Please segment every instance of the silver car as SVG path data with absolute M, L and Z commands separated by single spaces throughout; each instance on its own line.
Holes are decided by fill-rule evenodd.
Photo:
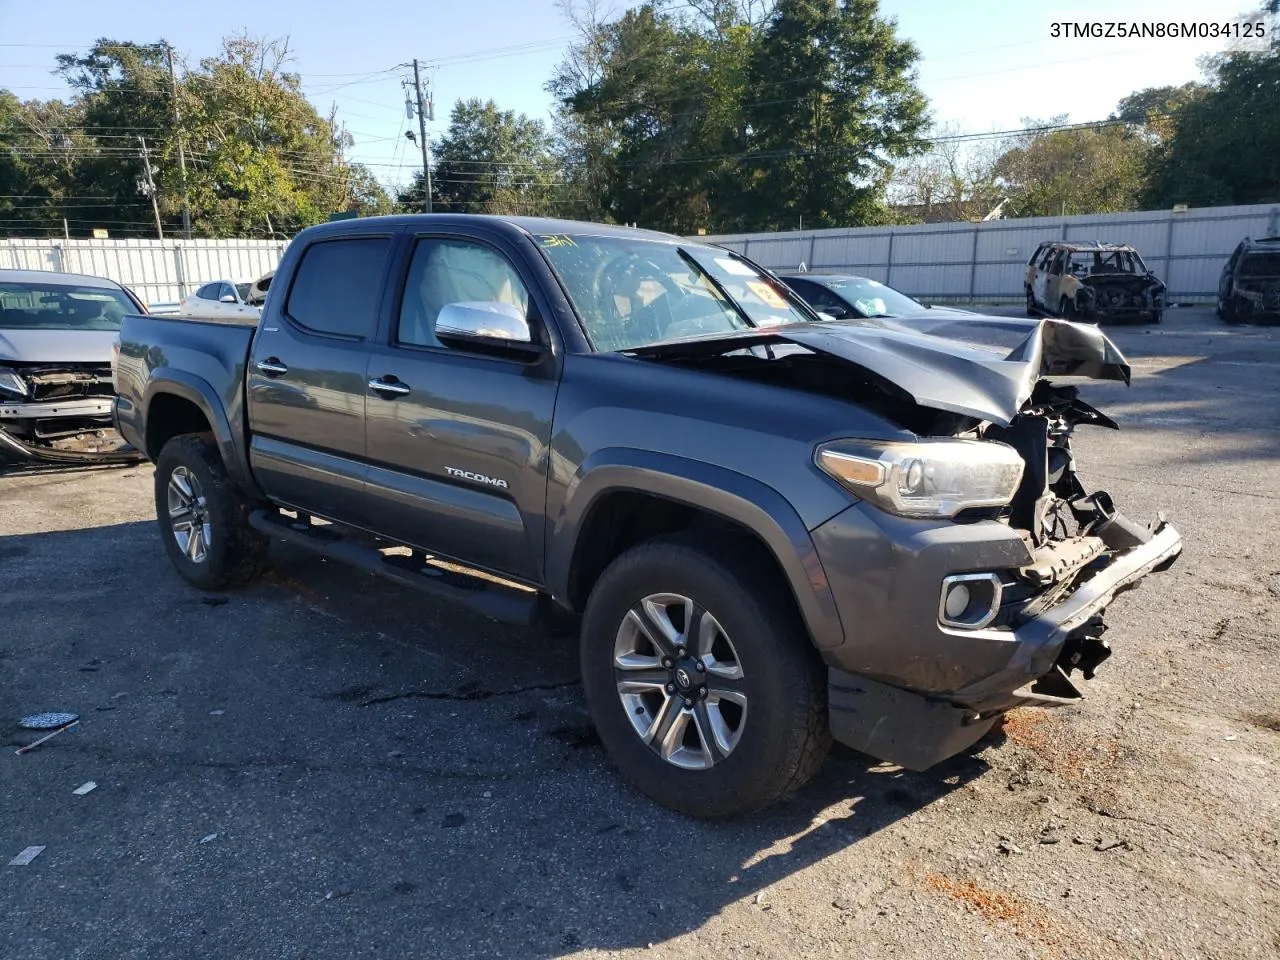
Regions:
M 146 308 L 132 293 L 114 281 L 90 276 L 37 271 L 0 270 L 0 459 L 71 461 L 129 460 L 137 457 L 113 428 L 111 413 L 113 396 L 112 363 L 115 340 L 125 314 L 146 314 Z

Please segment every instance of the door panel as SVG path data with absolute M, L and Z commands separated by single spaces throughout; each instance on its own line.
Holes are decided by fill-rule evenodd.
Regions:
M 246 380 L 247 405 L 251 431 L 250 462 L 259 485 L 271 498 L 351 524 L 368 525 L 362 487 L 368 470 L 365 461 L 365 416 L 368 340 L 373 336 L 390 260 L 392 241 L 386 236 L 345 238 L 316 242 L 304 252 L 288 297 L 278 297 L 263 315 L 250 357 Z
M 438 344 L 433 323 L 440 307 L 449 302 L 499 300 L 529 308 L 530 288 L 503 253 L 482 243 L 454 238 L 422 238 L 411 257 L 402 309 L 395 311 L 391 342 L 370 347 L 368 381 L 383 380 L 408 389 L 405 393 L 370 392 L 367 401 L 368 500 L 374 530 L 441 555 L 532 583 L 541 582 L 547 459 L 557 381 L 553 364 L 497 359 Z

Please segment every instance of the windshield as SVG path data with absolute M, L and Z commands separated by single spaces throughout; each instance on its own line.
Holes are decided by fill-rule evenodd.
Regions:
M 886 285 L 870 279 L 857 278 L 823 281 L 821 285 L 830 290 L 849 304 L 864 317 L 897 317 L 922 312 L 926 309 L 924 305 L 910 297 Z
M 0 282 L 0 328 L 11 329 L 104 331 L 118 331 L 126 314 L 138 313 L 138 308 L 121 289 L 55 284 Z
M 1280 253 L 1256 253 L 1246 255 L 1240 264 L 1238 275 L 1242 277 L 1273 277 L 1280 276 Z
M 1145 265 L 1136 252 L 1125 250 L 1118 251 L 1076 251 L 1071 254 L 1069 272 L 1077 276 L 1112 274 L 1143 274 L 1147 272 Z
M 620 351 L 665 341 L 781 324 L 805 322 L 813 318 L 790 301 L 784 290 L 731 252 L 693 244 L 686 246 L 640 238 L 573 235 L 539 235 L 534 237 L 561 279 L 584 322 L 593 345 L 600 351 Z

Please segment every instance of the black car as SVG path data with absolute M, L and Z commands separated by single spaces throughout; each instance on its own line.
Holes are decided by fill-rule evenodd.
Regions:
M 780 278 L 815 310 L 836 319 L 864 318 L 869 319 L 881 317 L 897 319 L 927 316 L 931 318 L 938 318 L 942 316 L 971 317 L 973 312 L 945 307 L 933 307 L 923 304 L 887 285 L 866 277 L 851 275 L 817 274 L 779 274 Z
M 1219 318 L 1230 324 L 1262 320 L 1280 321 L 1280 236 L 1255 239 L 1246 238 L 1239 244 L 1226 263 L 1220 276 L 1217 309 Z

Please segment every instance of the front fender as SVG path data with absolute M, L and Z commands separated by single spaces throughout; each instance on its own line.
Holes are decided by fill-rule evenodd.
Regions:
M 236 431 L 232 427 L 217 391 L 205 380 L 187 371 L 166 367 L 157 367 L 150 371 L 141 412 L 125 409 L 126 397 L 118 397 L 116 415 L 122 428 L 127 422 L 145 443 L 145 431 L 155 399 L 161 395 L 173 395 L 189 401 L 200 409 L 211 426 L 221 457 L 231 479 L 248 491 L 258 493 L 249 470 L 247 454 Z M 160 453 L 143 446 L 151 460 Z
M 623 490 L 653 495 L 725 518 L 751 531 L 762 540 L 783 570 L 814 644 L 822 649 L 837 646 L 844 642 L 844 631 L 826 574 L 805 525 L 792 505 L 774 489 L 744 475 L 706 463 L 650 451 L 610 447 L 593 453 L 580 465 L 567 486 L 563 500 L 549 533 L 547 557 L 547 585 L 553 596 L 564 597 L 569 594 L 570 576 L 581 533 L 594 507 L 607 494 Z

